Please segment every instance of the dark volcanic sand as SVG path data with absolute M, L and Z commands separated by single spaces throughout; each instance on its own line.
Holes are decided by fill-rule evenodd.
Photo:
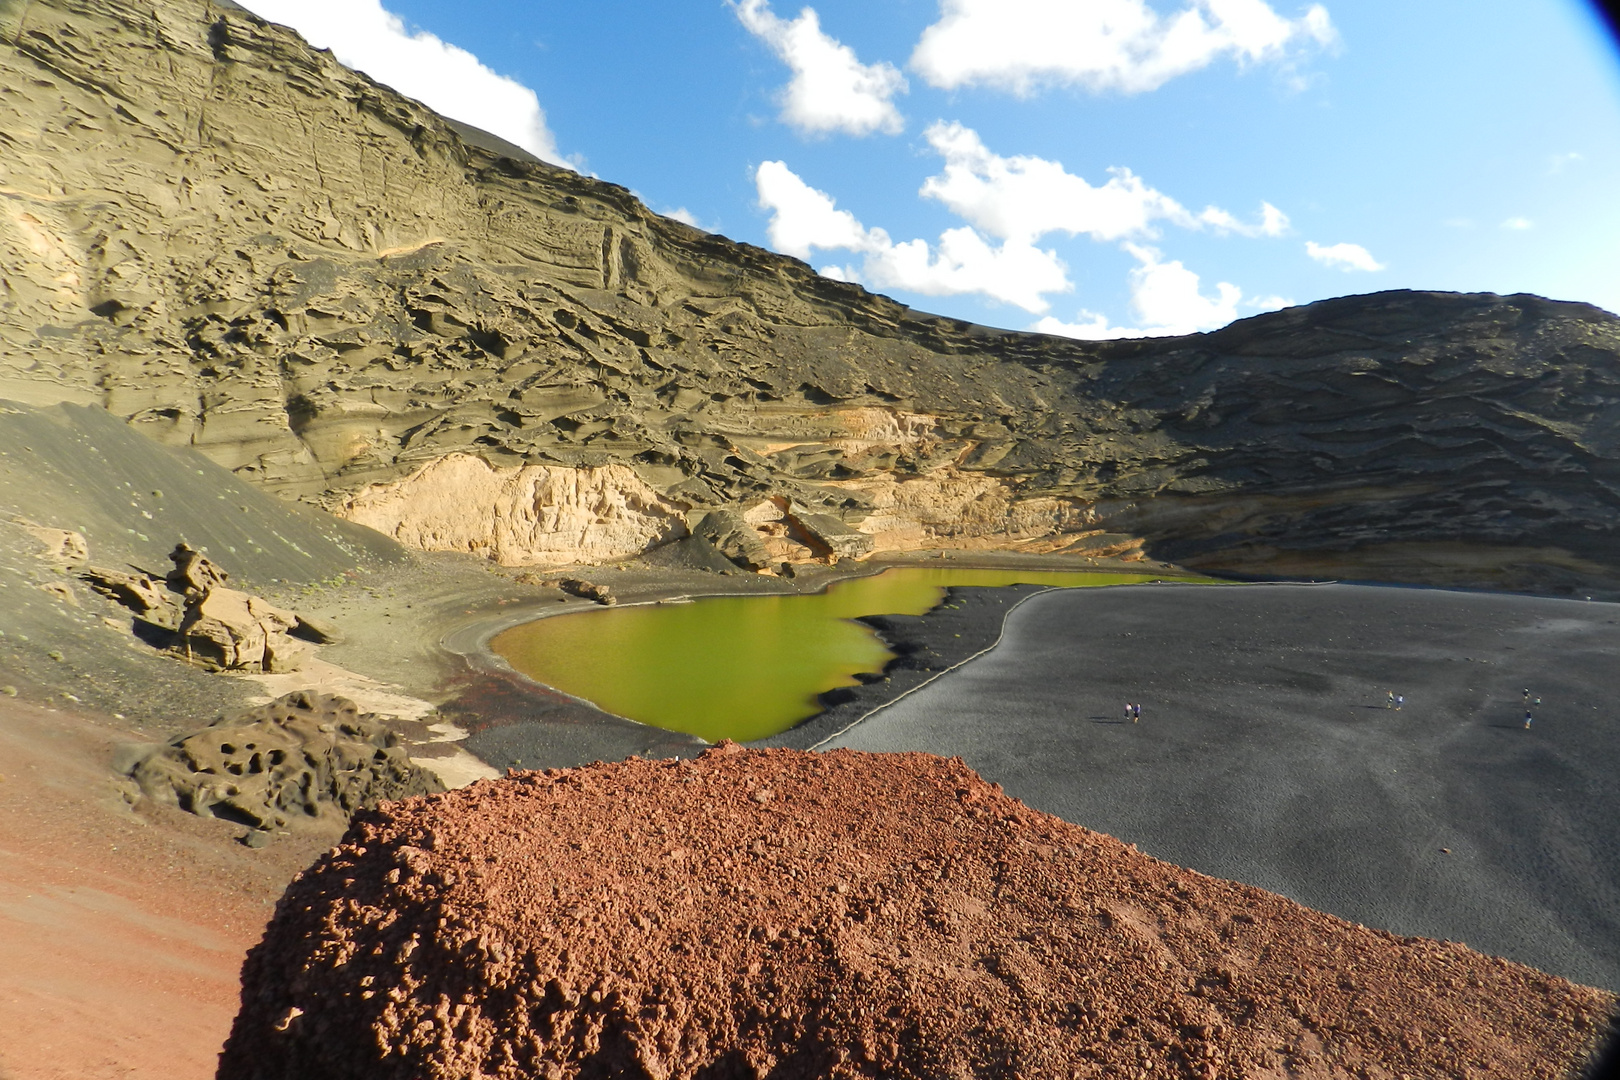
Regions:
M 1138 844 L 1155 855 L 1195 869 L 1276 890 L 1313 907 L 1396 932 L 1450 938 L 1593 985 L 1620 988 L 1620 715 L 1620 605 L 1493 594 L 1353 586 L 1207 588 L 1165 585 L 1050 593 L 1032 599 L 1011 618 L 1002 647 L 872 717 L 831 745 L 955 754 L 1032 805 Z M 1522 690 L 1528 685 L 1544 701 L 1531 731 L 1522 730 Z M 1120 722 L 1126 700 L 1143 702 L 1141 725 Z M 1383 708 L 1390 689 L 1407 696 L 1400 713 Z
M 221 1060 L 220 1079 L 640 1077 L 1295 1076 L 1564 1077 L 1587 1058 L 1613 997 L 1454 945 L 1369 931 L 1253 888 L 1204 877 L 1138 853 L 1120 842 L 1021 806 L 956 762 L 924 755 L 813 754 L 722 745 L 694 761 L 638 761 L 489 782 L 364 813 L 340 846 L 295 881 L 244 969 L 243 1007 Z

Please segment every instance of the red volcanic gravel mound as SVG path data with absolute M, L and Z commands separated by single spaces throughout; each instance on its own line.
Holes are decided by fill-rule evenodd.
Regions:
M 1592 1048 L 1614 1003 L 1609 995 L 1451 944 L 1367 930 L 1260 890 L 1184 871 L 1108 837 L 1026 808 L 955 760 L 923 755 L 749 751 L 725 743 L 693 761 L 632 761 L 512 777 L 360 813 L 343 842 L 293 883 L 243 970 L 243 1005 L 221 1059 L 220 1080 L 632 1077 L 1547 1077 L 1567 1077 Z

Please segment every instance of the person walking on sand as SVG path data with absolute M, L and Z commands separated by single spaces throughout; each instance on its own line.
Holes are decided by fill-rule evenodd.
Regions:
M 1404 704 L 1404 695 L 1396 695 L 1394 701 L 1394 708 L 1396 711 L 1400 711 Z
M 1129 721 L 1133 721 L 1133 704 L 1128 701 L 1125 705 L 1125 719 Z
M 1531 710 L 1527 709 L 1524 716 L 1524 730 L 1530 730 L 1532 723 L 1532 715 Z
M 1132 704 L 1132 717 L 1133 723 L 1139 722 L 1141 714 L 1141 707 L 1140 703 Z
M 1395 695 L 1393 691 L 1389 691 L 1387 699 L 1386 708 L 1394 709 L 1395 705 Z

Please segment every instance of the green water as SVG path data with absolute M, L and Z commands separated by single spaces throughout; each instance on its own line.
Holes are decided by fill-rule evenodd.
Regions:
M 611 608 L 541 619 L 495 636 L 490 646 L 523 674 L 624 717 L 716 741 L 725 738 L 748 741 L 783 731 L 820 711 L 816 698 L 824 691 L 857 683 L 856 673 L 879 672 L 893 656 L 869 627 L 849 620 L 872 614 L 923 614 L 942 601 L 945 585 L 998 586 L 1025 583 L 1070 587 L 1133 584 L 1162 579 L 1162 575 L 908 567 L 837 583 L 820 594 L 714 597 L 683 604 Z

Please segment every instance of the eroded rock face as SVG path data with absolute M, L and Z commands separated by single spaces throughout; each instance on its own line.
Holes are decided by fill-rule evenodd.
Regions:
M 332 823 L 380 802 L 445 790 L 436 776 L 411 762 L 399 736 L 372 714 L 362 716 L 354 702 L 337 696 L 300 690 L 236 717 L 175 739 L 137 762 L 129 773 L 148 797 L 178 806 L 200 816 L 221 818 L 265 830 L 314 821 Z
M 0 116 L 6 191 L 0 203 L 0 394 L 23 400 L 98 402 L 159 439 L 187 443 L 270 489 L 368 517 L 400 539 L 516 560 L 590 561 L 678 537 L 663 506 L 680 507 L 688 523 L 777 499 L 866 537 L 872 551 L 939 546 L 1057 550 L 1095 530 L 1143 541 L 1148 553 L 1206 568 L 1560 589 L 1620 584 L 1620 318 L 1591 307 L 1530 297 L 1397 292 L 1333 300 L 1241 321 L 1213 334 L 1134 342 L 1083 342 L 993 330 L 921 314 L 777 256 L 655 216 L 621 188 L 525 159 L 343 68 L 287 30 L 204 0 L 37 0 L 0 7 Z M 769 560 L 825 557 L 780 519 L 753 526 Z M 432 492 L 440 473 L 471 474 L 468 455 L 488 463 L 477 507 Z M 604 468 L 626 469 L 654 495 L 626 498 L 600 527 L 574 520 L 600 496 L 632 489 Z M 522 467 L 546 470 L 543 485 L 517 477 Z M 539 491 L 558 518 L 526 502 Z
M 472 455 L 457 453 L 437 459 L 399 482 L 371 485 L 345 500 L 337 509 L 341 515 L 422 550 L 461 551 L 485 556 L 505 566 L 561 565 L 621 558 L 687 535 L 683 509 L 662 496 L 623 464 L 577 468 L 531 465 L 501 468 Z
M 921 755 L 747 751 L 725 743 L 694 761 L 633 761 L 494 781 L 357 815 L 347 837 L 291 886 L 243 970 L 242 1008 L 221 1058 L 219 1080 L 409 1080 L 607 1076 L 696 1077 L 1440 1076 L 1565 1077 L 1583 1061 L 1604 1026 L 1613 997 L 1454 945 L 1367 930 L 1259 890 L 1177 869 L 1110 838 L 1028 809 L 953 760 Z

